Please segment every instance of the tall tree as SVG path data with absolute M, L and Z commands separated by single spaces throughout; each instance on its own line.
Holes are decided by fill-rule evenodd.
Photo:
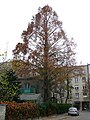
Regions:
M 62 28 L 62 22 L 58 20 L 58 16 L 57 13 L 49 6 L 47 5 L 42 8 L 40 8 L 38 9 L 38 13 L 34 16 L 33 17 L 31 23 L 29 23 L 26 31 L 23 31 L 22 35 L 23 43 L 18 43 L 13 51 L 14 57 L 14 61 L 20 60 L 25 62 L 23 63 L 29 63 L 28 66 L 30 66 L 26 69 L 29 69 L 31 71 L 35 71 L 40 76 L 39 79 L 42 79 L 44 84 L 43 85 L 43 95 L 44 101 L 47 101 L 50 95 L 50 91 L 53 79 L 55 81 L 56 78 L 60 77 L 60 66 L 61 68 L 64 64 L 66 55 L 65 48 L 67 48 L 67 42 L 68 44 L 70 49 L 69 52 L 73 51 L 71 46 L 75 46 L 74 42 L 71 41 L 73 40 L 69 40 L 68 41 L 67 36 Z M 75 53 L 72 52 L 72 54 L 70 54 L 71 56 Z

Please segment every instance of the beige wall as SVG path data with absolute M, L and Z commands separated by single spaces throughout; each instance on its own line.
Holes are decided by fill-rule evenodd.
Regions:
M 87 101 L 88 100 L 88 96 L 86 97 L 87 96 L 83 96 L 83 86 L 85 86 L 86 82 L 84 82 L 82 81 L 82 77 L 85 77 L 87 82 L 87 65 L 86 65 L 82 67 L 84 68 L 84 70 L 83 74 L 84 72 L 84 74 L 80 76 L 76 76 L 78 77 L 78 82 L 75 82 L 75 78 L 72 79 L 72 85 L 74 88 L 72 91 L 72 99 L 73 103 L 75 101 Z M 79 98 L 76 98 L 75 93 L 79 93 Z M 75 86 L 78 86 L 80 88 L 77 90 L 75 90 Z

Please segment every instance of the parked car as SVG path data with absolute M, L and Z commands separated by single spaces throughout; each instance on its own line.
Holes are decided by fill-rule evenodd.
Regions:
M 68 115 L 77 115 L 78 117 L 79 113 L 79 112 L 76 107 L 70 107 L 68 111 Z

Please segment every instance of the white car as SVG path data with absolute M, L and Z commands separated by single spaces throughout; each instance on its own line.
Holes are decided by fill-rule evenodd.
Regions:
M 76 107 L 70 107 L 68 111 L 68 115 L 77 115 L 78 117 L 79 113 L 79 112 Z

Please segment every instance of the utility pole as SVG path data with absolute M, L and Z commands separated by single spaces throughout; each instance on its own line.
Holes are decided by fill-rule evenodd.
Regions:
M 88 93 L 89 97 L 88 95 L 89 99 L 89 110 L 90 108 L 90 86 L 89 73 L 89 66 L 90 64 L 87 64 L 87 74 L 88 86 Z

